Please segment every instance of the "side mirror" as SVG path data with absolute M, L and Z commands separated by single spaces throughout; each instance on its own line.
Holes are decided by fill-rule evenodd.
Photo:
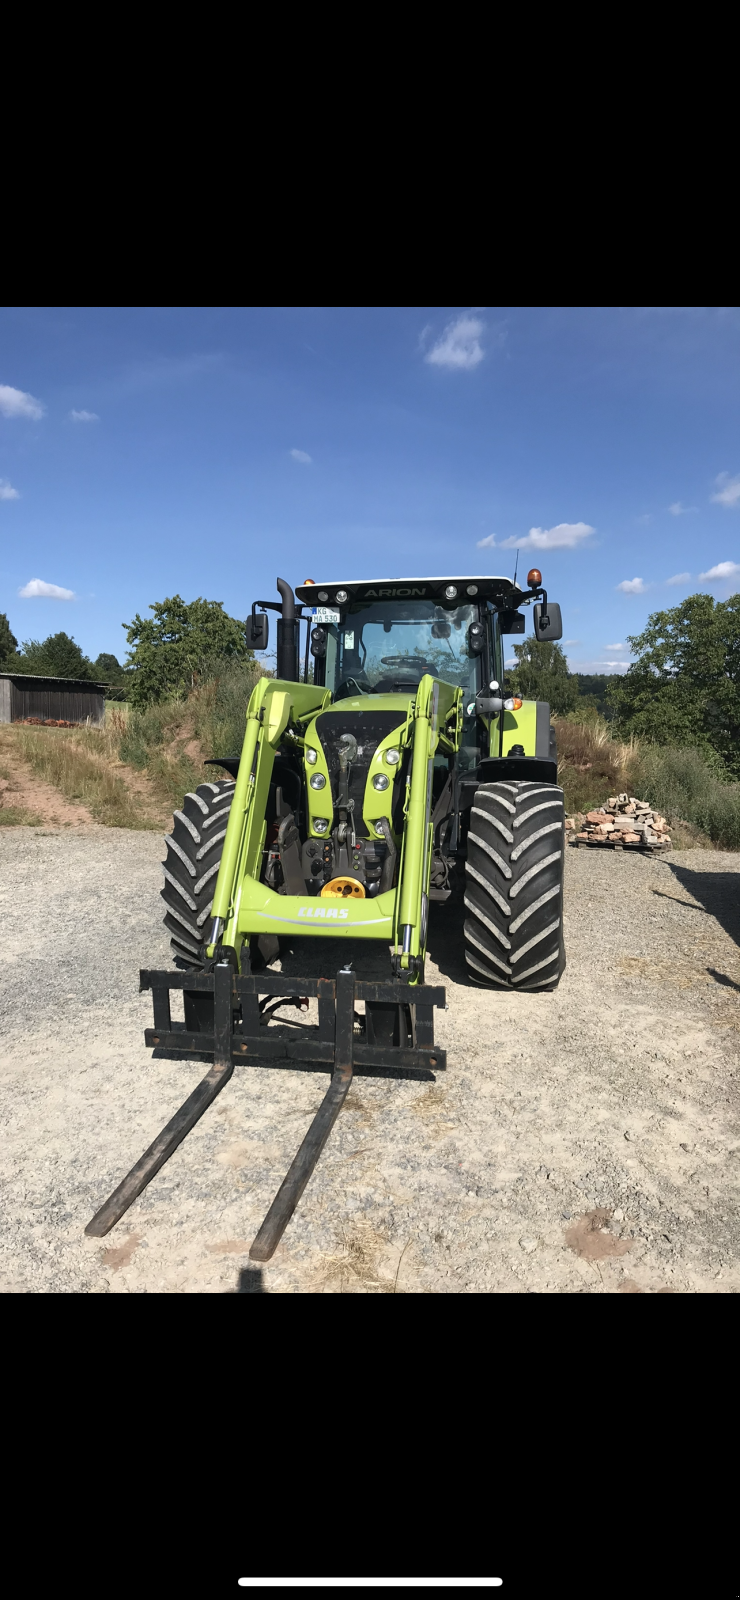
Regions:
M 323 628 L 316 626 L 311 632 L 311 653 L 314 658 L 322 658 L 326 656 L 327 648 L 327 636 L 326 632 Z
M 247 648 L 254 650 L 266 650 L 268 646 L 269 634 L 269 623 L 267 614 L 254 612 L 248 617 L 246 625 L 246 640 Z
M 503 634 L 523 634 L 525 630 L 525 616 L 518 610 L 503 610 L 498 612 L 499 631 Z
M 474 657 L 482 654 L 485 644 L 485 629 L 483 623 L 476 622 L 471 624 L 468 630 L 467 639 L 469 654 Z
M 560 606 L 556 603 L 548 601 L 546 608 L 538 603 L 533 609 L 533 617 L 535 638 L 539 641 L 556 641 L 562 638 L 563 631 Z

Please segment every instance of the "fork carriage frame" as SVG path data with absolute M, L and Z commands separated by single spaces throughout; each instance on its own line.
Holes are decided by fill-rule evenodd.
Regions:
M 205 974 L 143 970 L 140 974 L 140 991 L 152 990 L 155 1026 L 144 1031 L 147 1047 L 212 1055 L 212 1068 L 86 1227 L 86 1235 L 102 1238 L 116 1224 L 181 1143 L 232 1076 L 235 1065 L 329 1068 L 332 1074 L 329 1088 L 250 1249 L 251 1258 L 261 1261 L 270 1260 L 312 1174 L 349 1090 L 355 1067 L 366 1073 L 394 1069 L 428 1079 L 431 1072 L 446 1069 L 446 1052 L 434 1045 L 433 1008 L 445 1006 L 445 988 L 398 981 L 360 982 L 349 968 L 342 969 L 335 979 L 289 979 L 279 975 L 236 974 L 230 962 L 221 962 Z M 318 1000 L 319 1025 L 305 1025 L 296 1038 L 270 1038 L 265 1016 L 265 1006 L 279 1002 L 298 1004 L 310 998 Z M 194 1032 L 171 1020 L 170 994 L 173 989 L 213 998 L 213 1033 Z M 395 1044 L 373 1037 L 374 1007 L 398 1008 L 397 1034 L 407 1042 Z M 367 1004 L 365 1034 L 356 1034 L 356 1000 Z

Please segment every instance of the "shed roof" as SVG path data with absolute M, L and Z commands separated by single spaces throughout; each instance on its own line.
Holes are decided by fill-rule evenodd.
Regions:
M 0 674 L 0 678 L 8 678 L 16 684 L 39 685 L 50 685 L 58 687 L 60 690 L 64 688 L 77 691 L 101 692 L 112 685 L 102 682 L 55 677 L 48 675 L 34 675 L 21 672 L 15 672 L 3 670 Z

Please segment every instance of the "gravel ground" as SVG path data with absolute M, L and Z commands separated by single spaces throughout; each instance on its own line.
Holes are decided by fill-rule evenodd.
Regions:
M 17 828 L 0 831 L 2 1076 L 3 1184 L 0 1289 L 14 1293 L 319 1292 L 475 1293 L 730 1292 L 738 1288 L 737 1133 L 737 1050 L 740 1021 L 740 856 L 699 850 L 654 856 L 568 848 L 566 914 L 567 972 L 554 995 L 501 996 L 467 986 L 462 963 L 461 905 L 435 906 L 427 980 L 446 984 L 449 1010 L 438 1018 L 438 1042 L 448 1047 L 448 1070 L 429 1083 L 358 1077 L 300 1207 L 273 1261 L 260 1270 L 249 1265 L 247 1249 L 327 1086 L 323 1073 L 239 1068 L 223 1094 L 118 1226 L 103 1241 L 84 1238 L 84 1224 L 203 1075 L 202 1062 L 153 1058 L 142 1043 L 152 1001 L 137 992 L 138 967 L 170 965 L 159 896 L 162 844 L 155 835 L 98 829 L 69 833 Z M 343 961 L 348 945 L 306 940 L 285 969 L 333 973 Z M 352 946 L 356 968 L 369 976 L 386 971 L 382 947 Z

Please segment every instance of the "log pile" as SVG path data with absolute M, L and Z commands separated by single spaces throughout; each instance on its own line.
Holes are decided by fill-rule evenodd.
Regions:
M 77 727 L 81 724 L 60 719 L 46 718 L 31 716 L 30 717 L 14 719 L 16 722 L 26 725 L 45 726 L 71 728 Z
M 626 847 L 652 850 L 670 847 L 671 843 L 666 819 L 644 802 L 633 796 L 623 793 L 607 800 L 605 805 L 586 814 L 584 818 L 566 820 L 566 830 L 575 834 L 574 843 L 606 847 Z

